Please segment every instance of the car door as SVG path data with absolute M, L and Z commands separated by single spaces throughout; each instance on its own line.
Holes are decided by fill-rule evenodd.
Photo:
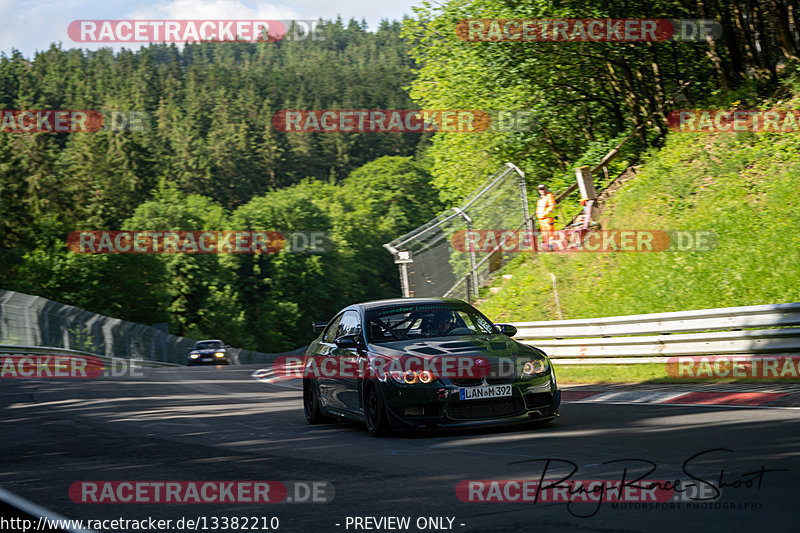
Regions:
M 362 356 L 359 349 L 333 347 L 336 359 L 336 370 L 331 386 L 332 405 L 340 409 L 355 412 L 359 410 L 358 380 L 361 376 L 360 367 Z M 361 321 L 360 314 L 353 309 L 344 313 L 338 326 L 337 337 L 352 335 L 361 336 Z
M 331 370 L 336 368 L 337 358 L 335 340 L 337 336 L 339 325 L 343 315 L 341 314 L 329 322 L 325 330 L 314 354 L 313 369 L 317 378 L 320 400 L 325 407 L 334 406 L 333 391 L 333 378 Z

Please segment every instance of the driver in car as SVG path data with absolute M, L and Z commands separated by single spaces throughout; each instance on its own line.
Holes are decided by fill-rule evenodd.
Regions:
M 432 336 L 436 336 L 447 335 L 455 326 L 455 322 L 452 312 L 441 311 L 434 314 L 432 322 L 432 326 L 430 334 Z

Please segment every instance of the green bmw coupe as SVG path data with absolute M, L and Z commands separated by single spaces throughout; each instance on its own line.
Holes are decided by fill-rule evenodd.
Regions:
M 309 423 L 316 424 L 338 417 L 363 421 L 371 435 L 382 436 L 395 428 L 478 425 L 553 419 L 558 416 L 560 393 L 551 363 L 545 352 L 512 340 L 516 330 L 512 325 L 494 324 L 467 302 L 449 298 L 407 298 L 354 304 L 344 309 L 329 322 L 317 339 L 310 344 L 304 358 L 303 379 L 304 412 Z

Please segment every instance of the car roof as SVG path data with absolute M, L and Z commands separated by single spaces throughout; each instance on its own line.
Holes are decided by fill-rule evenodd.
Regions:
M 218 339 L 207 339 L 205 340 L 197 340 L 195 344 L 201 343 L 212 342 L 218 342 L 222 343 L 222 341 Z
M 428 297 L 430 298 L 401 298 L 377 300 L 355 304 L 348 307 L 348 309 L 355 309 L 359 308 L 364 310 L 368 310 L 377 308 L 388 307 L 395 305 L 427 305 L 448 303 L 453 304 L 467 304 L 462 299 L 451 298 Z

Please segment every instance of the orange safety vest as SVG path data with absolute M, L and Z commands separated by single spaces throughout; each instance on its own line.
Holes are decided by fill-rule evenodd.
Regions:
M 536 215 L 538 219 L 549 218 L 554 218 L 554 211 L 556 203 L 554 196 L 551 192 L 547 192 L 544 196 L 540 196 L 537 203 Z

